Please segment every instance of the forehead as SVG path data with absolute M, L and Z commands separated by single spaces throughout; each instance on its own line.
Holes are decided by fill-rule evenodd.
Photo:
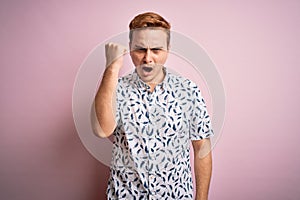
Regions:
M 167 45 L 167 32 L 161 29 L 141 29 L 139 30 L 134 30 L 132 34 L 132 42 L 131 40 L 132 45 L 145 46 L 159 46 L 166 47 Z

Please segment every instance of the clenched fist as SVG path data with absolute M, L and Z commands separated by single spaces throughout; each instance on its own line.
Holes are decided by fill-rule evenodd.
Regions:
M 119 69 L 122 67 L 123 63 L 123 56 L 126 52 L 127 50 L 125 46 L 115 43 L 108 43 L 105 45 L 106 61 L 106 67 L 113 66 Z

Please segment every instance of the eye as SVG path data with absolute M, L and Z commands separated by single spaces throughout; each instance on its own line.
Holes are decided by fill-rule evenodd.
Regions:
M 158 53 L 163 50 L 160 48 L 152 48 L 151 50 L 153 51 L 151 52 Z
M 138 47 L 134 49 L 135 51 L 142 52 L 146 52 L 148 50 L 146 48 Z

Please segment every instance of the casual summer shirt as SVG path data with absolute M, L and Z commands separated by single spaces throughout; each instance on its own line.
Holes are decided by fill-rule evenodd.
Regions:
M 210 137 L 213 133 L 210 120 L 205 103 L 196 84 L 189 80 L 167 72 L 164 67 L 165 76 L 164 81 L 156 86 L 153 92 L 150 92 L 150 87 L 141 80 L 135 70 L 135 72 L 119 79 L 117 90 L 117 104 L 116 114 L 117 126 L 114 132 L 114 137 L 111 170 L 107 191 L 108 199 L 128 199 L 132 200 L 139 199 L 193 199 L 193 187 L 190 160 L 190 140 L 199 140 Z

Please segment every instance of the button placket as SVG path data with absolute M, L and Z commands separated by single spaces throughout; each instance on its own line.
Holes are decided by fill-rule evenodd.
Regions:
M 150 196 L 155 195 L 155 191 L 156 177 L 154 173 L 155 172 L 149 172 L 149 179 L 148 177 L 149 185 L 149 194 Z
M 156 199 L 155 196 L 155 191 L 156 177 L 155 173 L 156 165 L 156 149 L 155 151 L 156 144 L 155 146 L 156 140 L 156 133 L 155 135 L 156 129 L 155 121 L 156 119 L 155 114 L 156 110 L 155 107 L 156 107 L 155 103 L 155 98 L 156 94 L 155 89 L 152 93 L 148 93 L 147 98 L 148 96 L 149 110 L 148 108 L 149 114 L 149 122 L 150 120 L 149 126 L 152 126 L 148 128 L 151 129 L 151 134 L 148 135 L 149 158 L 149 164 L 151 167 L 148 172 L 149 195 L 149 199 Z

